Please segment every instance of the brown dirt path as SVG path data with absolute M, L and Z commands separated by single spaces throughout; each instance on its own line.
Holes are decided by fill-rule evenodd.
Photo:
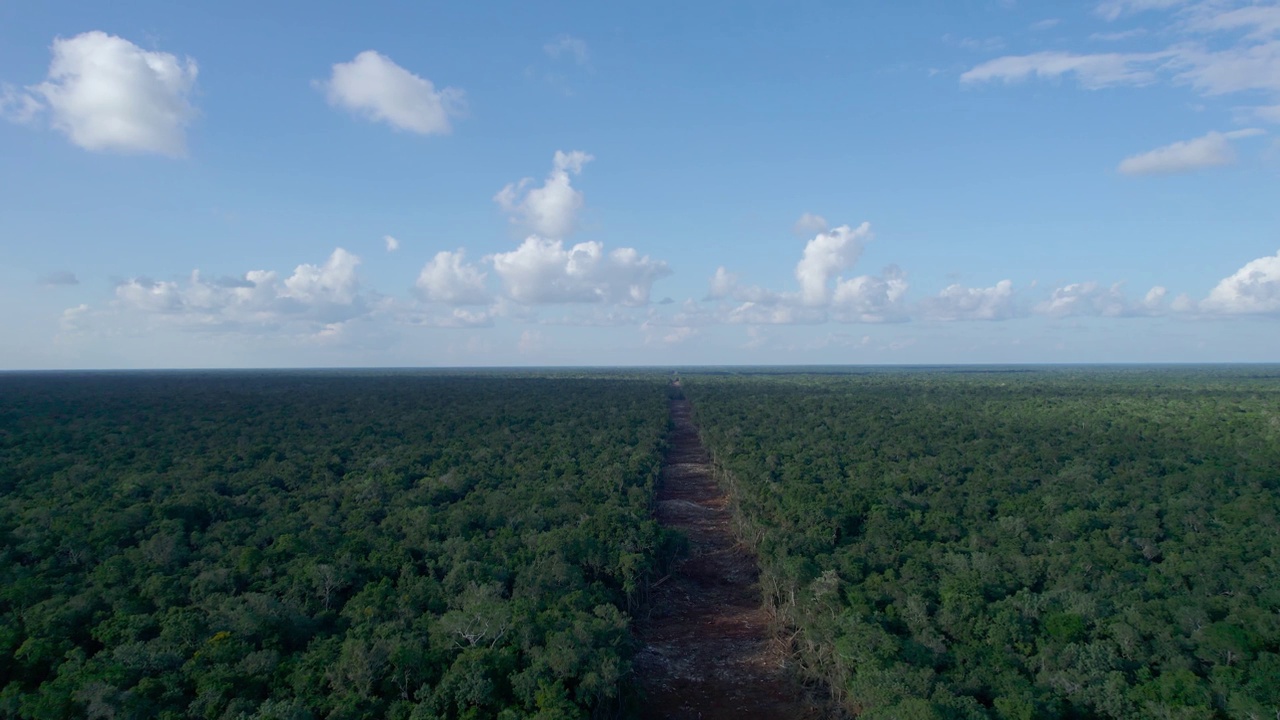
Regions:
M 762 605 L 755 558 L 733 537 L 727 498 L 715 481 L 709 457 L 692 420 L 689 400 L 675 399 L 669 405 L 674 425 L 662 471 L 656 518 L 661 524 L 683 531 L 690 540 L 690 554 L 673 575 L 651 590 L 648 615 L 639 625 L 639 637 L 645 644 L 635 659 L 635 668 L 649 700 L 642 717 L 655 720 L 695 718 L 706 720 L 806 720 L 823 716 L 788 675 L 784 653 L 771 636 L 769 618 Z

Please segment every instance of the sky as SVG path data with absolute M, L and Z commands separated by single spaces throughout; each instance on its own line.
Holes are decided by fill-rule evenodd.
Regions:
M 1280 362 L 1280 3 L 1225 0 L 794 2 L 515 3 L 139 2 L 0 3 L 0 369 L 596 365 Z

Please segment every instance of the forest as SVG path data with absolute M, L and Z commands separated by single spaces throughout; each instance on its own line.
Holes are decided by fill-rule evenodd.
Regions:
M 649 518 L 668 421 L 664 375 L 553 373 L 154 372 L 150 373 L 0 374 L 0 718 L 568 718 L 625 715 L 635 703 L 628 662 L 634 651 L 629 614 L 678 544 Z
M 1061 368 L 686 374 L 683 382 L 720 477 L 735 498 L 738 531 L 759 557 L 764 593 L 806 676 L 828 687 L 847 712 L 866 718 L 1280 718 L 1280 371 L 1273 366 L 1209 368 Z
M 673 388 L 669 371 L 304 371 L 0 374 L 0 718 L 469 719 L 636 717 L 644 708 L 631 662 L 638 649 L 634 630 L 655 585 L 679 570 L 685 539 L 652 520 L 674 395 L 686 395 L 734 511 L 735 532 L 758 559 L 764 601 L 804 683 L 832 696 L 838 713 L 873 719 L 1277 718 L 1280 709 L 1280 367 L 1218 366 L 1202 368 L 707 368 L 684 371 Z

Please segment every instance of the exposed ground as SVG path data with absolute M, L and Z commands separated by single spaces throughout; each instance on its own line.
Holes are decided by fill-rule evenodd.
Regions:
M 714 480 L 709 458 L 691 418 L 689 401 L 677 398 L 670 403 L 674 427 L 664 463 L 656 517 L 663 525 L 683 531 L 690 540 L 690 555 L 676 571 L 651 592 L 648 618 L 640 618 L 639 635 L 645 645 L 634 661 L 649 700 L 643 717 L 657 719 L 805 720 L 822 716 L 821 711 L 806 701 L 804 691 L 789 678 L 785 653 L 771 635 L 768 615 L 762 606 L 755 558 L 736 541 L 731 529 L 727 497 Z

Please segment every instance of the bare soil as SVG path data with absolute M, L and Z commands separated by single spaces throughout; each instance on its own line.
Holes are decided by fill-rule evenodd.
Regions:
M 644 645 L 634 663 L 649 702 L 642 717 L 654 719 L 797 720 L 822 717 L 824 712 L 809 702 L 803 689 L 791 679 L 783 646 L 772 636 L 769 615 L 763 607 L 755 558 L 733 537 L 727 496 L 716 483 L 709 458 L 692 420 L 689 400 L 675 399 L 669 405 L 674 425 L 662 471 L 656 517 L 661 524 L 684 532 L 690 540 L 690 554 L 673 574 L 651 590 L 648 617 L 642 617 L 637 631 Z

